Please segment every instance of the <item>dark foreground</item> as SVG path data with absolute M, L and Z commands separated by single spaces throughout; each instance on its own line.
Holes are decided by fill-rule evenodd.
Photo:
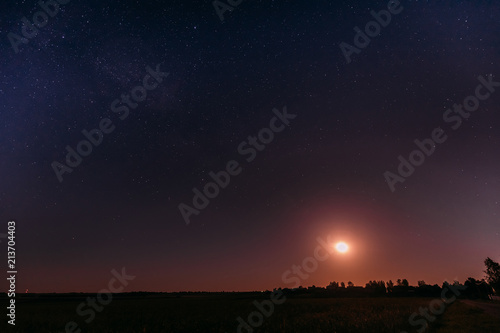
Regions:
M 191 295 L 178 296 L 162 294 L 156 295 L 117 295 L 106 305 L 89 305 L 87 298 L 95 298 L 95 294 L 57 295 L 42 295 L 27 297 L 21 295 L 17 298 L 16 315 L 16 326 L 7 325 L 8 317 L 4 315 L 0 327 L 0 332 L 97 332 L 101 333 L 156 332 L 239 332 L 243 333 L 254 332 L 338 332 L 414 332 L 425 326 L 431 332 L 500 332 L 500 321 L 497 317 L 472 303 L 467 304 L 457 301 L 446 307 L 444 314 L 431 321 L 420 315 L 413 315 L 413 327 L 409 321 L 410 317 L 421 308 L 428 309 L 433 298 L 418 298 L 414 297 L 398 298 L 319 298 L 295 297 L 270 308 L 269 294 L 259 293 L 241 294 Z M 1 296 L 0 301 L 6 305 L 7 299 Z M 492 304 L 485 302 L 481 306 L 488 307 Z M 260 313 L 254 302 L 260 304 Z M 240 325 L 239 317 L 246 323 Z

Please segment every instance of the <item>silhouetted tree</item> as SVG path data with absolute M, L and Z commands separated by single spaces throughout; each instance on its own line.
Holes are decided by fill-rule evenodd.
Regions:
M 334 290 L 339 288 L 339 283 L 335 281 L 332 282 L 331 281 L 327 288 L 328 289 L 332 289 Z
M 385 282 L 383 281 L 378 281 L 374 280 L 372 281 L 368 281 L 370 282 L 365 285 L 365 289 L 369 294 L 374 295 L 384 295 L 386 292 Z
M 389 280 L 387 283 L 387 290 L 388 292 L 392 292 L 393 291 L 394 283 L 393 284 L 392 280 Z
M 348 287 L 354 287 L 354 286 L 353 282 L 349 281 L 348 283 Z
M 488 285 L 484 279 L 479 281 L 473 278 L 469 277 L 464 284 L 467 288 L 464 292 L 467 297 L 473 299 L 481 298 L 482 299 L 488 299 L 490 294 L 492 294 L 492 290 L 490 286 Z
M 345 283 L 343 282 L 341 282 L 341 288 L 345 289 L 343 288 L 345 288 Z
M 385 294 L 387 290 L 386 287 L 386 283 L 382 280 L 378 282 L 378 289 L 381 293 Z
M 397 279 L 397 286 L 402 286 L 402 282 L 401 279 Z
M 409 286 L 409 283 L 407 279 L 403 279 L 402 282 L 402 286 L 407 287 Z
M 497 294 L 500 294 L 500 264 L 494 261 L 490 258 L 489 257 L 485 259 L 484 263 L 486 267 L 485 274 L 486 272 L 486 278 L 491 287 L 494 289 Z
M 420 287 L 424 287 L 426 284 L 424 280 L 420 280 L 419 282 L 418 280 L 418 286 Z

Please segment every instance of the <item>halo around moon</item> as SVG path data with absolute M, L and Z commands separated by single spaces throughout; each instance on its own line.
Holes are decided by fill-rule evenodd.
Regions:
M 346 243 L 342 242 L 337 242 L 339 243 L 335 244 L 335 248 L 338 252 L 342 253 L 346 253 L 349 249 L 349 247 Z

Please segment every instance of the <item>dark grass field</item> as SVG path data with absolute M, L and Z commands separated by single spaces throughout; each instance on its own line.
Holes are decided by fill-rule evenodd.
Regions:
M 116 298 L 100 312 L 96 312 L 95 319 L 88 323 L 76 313 L 76 308 L 87 297 L 96 295 L 88 295 L 76 297 L 40 297 L 36 299 L 18 299 L 16 323 L 15 328 L 7 325 L 5 317 L 0 326 L 0 332 L 65 332 L 66 323 L 72 321 L 77 323 L 82 332 L 103 333 L 162 332 L 180 332 L 184 333 L 201 332 L 237 332 L 237 317 L 246 319 L 250 313 L 257 310 L 252 303 L 255 299 L 260 302 L 270 299 L 261 294 L 247 295 L 230 294 L 223 296 L 184 296 L 180 297 L 152 296 L 141 296 Z M 295 298 L 286 300 L 284 304 L 276 305 L 274 311 L 255 332 L 329 332 L 371 332 L 416 332 L 416 327 L 412 327 L 408 320 L 411 314 L 421 307 L 428 307 L 432 298 Z M 500 332 L 500 322 L 480 309 L 457 302 L 449 307 L 443 316 L 431 324 L 431 332 Z M 464 330 L 459 329 L 470 321 L 476 330 Z M 250 330 L 242 329 L 241 332 L 246 333 Z
M 452 305 L 449 310 L 445 312 L 438 322 L 434 326 L 430 332 L 433 333 L 500 333 L 500 317 L 499 313 L 500 307 L 500 302 L 474 301 L 459 301 Z M 493 311 L 484 310 L 484 308 L 488 309 L 492 308 L 497 310 Z M 478 303 L 481 307 L 477 307 Z

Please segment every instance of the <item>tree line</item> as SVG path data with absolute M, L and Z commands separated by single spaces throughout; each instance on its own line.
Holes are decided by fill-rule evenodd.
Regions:
M 444 288 L 454 288 L 463 290 L 462 297 L 473 299 L 489 299 L 494 295 L 500 295 L 500 264 L 488 257 L 484 261 L 486 268 L 484 278 L 480 280 L 470 277 L 462 284 L 458 281 L 454 281 L 451 283 L 445 282 L 440 286 L 436 284 L 430 285 L 421 280 L 417 282 L 417 286 L 410 286 L 407 279 L 397 279 L 395 284 L 392 280 L 386 282 L 373 280 L 366 283 L 364 287 L 360 286 L 355 286 L 350 280 L 347 285 L 343 282 L 331 281 L 327 287 L 318 287 L 314 285 L 306 288 L 301 286 L 293 289 L 285 288 L 277 288 L 288 295 L 299 294 L 308 294 L 320 297 L 378 297 L 382 296 L 403 297 L 415 296 L 422 297 L 440 297 Z

